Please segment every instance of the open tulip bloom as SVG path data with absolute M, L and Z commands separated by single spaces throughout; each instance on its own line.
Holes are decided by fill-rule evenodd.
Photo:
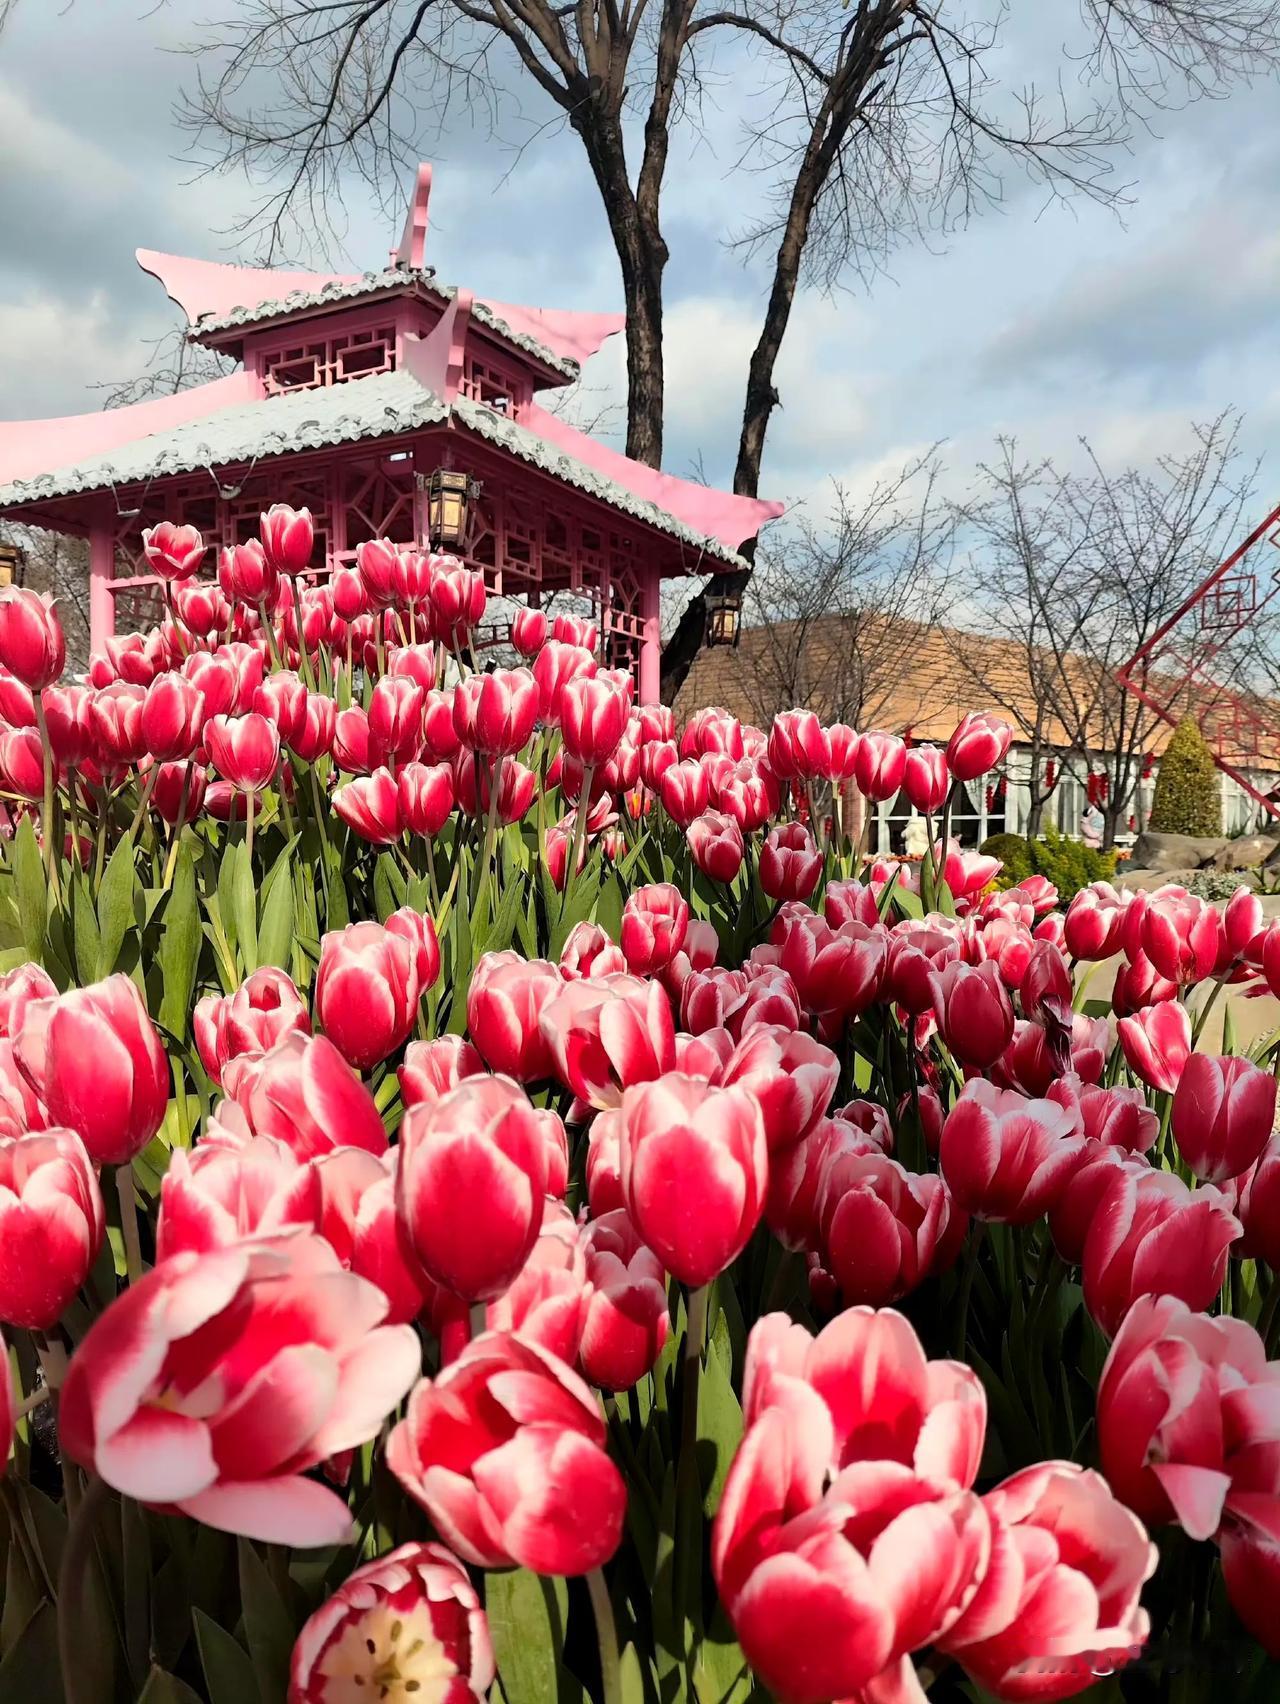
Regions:
M 726 708 L 638 705 L 611 609 L 518 608 L 499 632 L 483 572 L 410 539 L 367 538 L 328 581 L 308 510 L 264 504 L 259 535 L 219 548 L 184 520 L 148 526 L 142 550 L 165 590 L 159 626 L 114 637 L 72 685 L 57 603 L 21 587 L 0 591 L 0 776 L 14 823 L 0 856 L 8 930 L 0 987 L 0 1438 L 5 1579 L 0 1675 L 40 1697 L 388 1704 L 871 1704 L 1072 1698 L 1114 1671 L 1111 1699 L 1218 1701 L 1225 1667 L 1258 1699 L 1280 1697 L 1280 1141 L 1275 1129 L 1280 1033 L 1243 1050 L 1206 1020 L 1241 995 L 1280 994 L 1280 927 L 1245 886 L 1221 906 L 1171 884 L 1137 894 L 1108 878 L 1065 892 L 957 839 L 960 793 L 1003 782 L 1013 730 L 986 710 L 929 729 L 857 728 L 808 704 L 757 728 Z M 899 797 L 927 821 L 925 860 L 863 855 L 868 808 Z

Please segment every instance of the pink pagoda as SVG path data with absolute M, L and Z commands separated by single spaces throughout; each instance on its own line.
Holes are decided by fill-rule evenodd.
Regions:
M 256 533 L 260 511 L 274 501 L 309 507 L 316 522 L 315 575 L 351 561 L 360 542 L 381 535 L 403 543 L 436 543 L 444 510 L 463 525 L 446 543 L 483 574 L 490 594 L 534 602 L 563 589 L 591 599 L 611 661 L 638 669 L 641 700 L 655 702 L 660 688 L 660 582 L 744 565 L 738 552 L 781 507 L 670 476 L 613 451 L 541 406 L 538 395 L 576 380 L 584 362 L 624 325 L 623 316 L 532 308 L 484 299 L 440 281 L 425 259 L 432 168 L 422 165 L 399 245 L 384 270 L 353 275 L 247 268 L 140 250 L 136 257 L 187 316 L 189 339 L 237 360 L 237 370 L 208 384 L 112 411 L 0 425 L 0 518 L 88 538 L 92 645 L 97 650 L 116 629 L 142 626 L 159 616 L 158 586 L 141 555 L 141 530 L 163 518 L 192 523 L 211 541 L 226 545 Z

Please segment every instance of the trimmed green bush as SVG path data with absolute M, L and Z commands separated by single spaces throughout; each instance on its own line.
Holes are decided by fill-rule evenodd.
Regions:
M 1061 834 L 1050 824 L 1040 839 L 1030 841 L 1021 836 L 1004 833 L 989 837 L 980 848 L 984 854 L 1001 858 L 1004 868 L 995 885 L 1003 889 L 1011 887 L 1031 875 L 1041 874 L 1057 888 L 1061 905 L 1065 907 L 1080 889 L 1094 882 L 1112 880 L 1117 860 L 1114 853 L 1096 850 Z
M 1196 720 L 1188 715 L 1178 724 L 1160 762 L 1148 826 L 1152 831 L 1206 837 L 1220 836 L 1222 830 L 1220 785 L 1216 766 Z

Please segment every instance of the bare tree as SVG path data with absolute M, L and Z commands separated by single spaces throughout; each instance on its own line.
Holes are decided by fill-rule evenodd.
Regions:
M 974 567 L 969 579 L 982 590 L 967 625 L 976 631 L 953 638 L 957 661 L 980 691 L 1007 710 L 1032 758 L 1030 833 L 1036 832 L 1050 790 L 1043 771 L 1048 757 L 1105 775 L 1105 843 L 1111 846 L 1127 819 L 1161 717 L 1117 680 L 1118 672 L 1149 643 L 1232 546 L 1252 498 L 1257 467 L 1241 455 L 1239 416 L 1228 413 L 1191 428 L 1191 449 L 1162 456 L 1153 470 L 1109 469 L 1087 442 L 1081 470 L 1061 473 L 1051 462 L 1019 463 L 1015 444 L 1002 441 L 996 461 L 980 469 L 976 494 L 958 509 L 958 523 L 969 541 Z M 1247 630 L 1217 648 L 1207 669 L 1203 636 L 1193 619 L 1186 633 L 1175 633 L 1137 673 L 1136 682 L 1159 703 L 1192 711 L 1205 723 L 1251 688 L 1257 668 L 1253 637 Z
M 287 238 L 289 218 L 301 213 L 313 229 L 330 225 L 347 166 L 384 194 L 427 132 L 440 127 L 458 103 L 493 120 L 499 92 L 517 69 L 581 141 L 618 257 L 627 314 L 628 454 L 659 466 L 663 440 L 663 282 L 668 253 L 660 214 L 673 130 L 696 121 L 713 51 L 728 39 L 747 44 L 761 72 L 758 88 L 748 93 L 743 161 L 767 172 L 772 212 L 740 240 L 774 256 L 760 336 L 749 363 L 734 488 L 756 496 L 768 424 L 777 405 L 776 365 L 802 278 L 830 288 L 850 265 L 866 276 L 904 236 L 943 234 L 1002 193 L 1008 169 L 1024 170 L 1051 195 L 1123 196 L 1111 160 L 1155 108 L 1272 71 L 1280 60 L 1280 0 L 1079 0 L 1083 34 L 1070 82 L 1048 65 L 1050 93 L 1002 85 L 997 72 L 1008 8 L 969 0 L 630 0 L 574 5 L 553 0 L 239 0 L 234 13 L 206 29 L 185 114 L 212 166 L 260 170 L 273 185 L 256 214 L 270 254 Z M 699 595 L 676 627 L 664 659 L 664 693 L 673 695 L 701 643 L 705 609 Z M 1077 9 L 1059 0 L 1049 9 L 1067 28 Z M 625 130 L 638 118 L 641 141 L 629 157 Z M 716 589 L 743 586 L 745 575 L 716 576 Z
M 190 341 L 185 327 L 176 327 L 145 345 L 150 351 L 142 371 L 125 381 L 99 381 L 88 388 L 102 392 L 102 407 L 109 410 L 158 396 L 171 394 L 215 380 L 233 370 L 234 364 L 228 357 Z
M 747 631 L 736 659 L 738 676 L 753 715 L 765 725 L 778 710 L 794 705 L 811 706 L 826 718 L 866 729 L 888 719 L 905 727 L 922 708 L 928 684 L 913 666 L 923 631 L 945 619 L 950 596 L 946 574 L 955 524 L 937 489 L 940 469 L 933 452 L 878 485 L 861 501 L 837 484 L 832 513 L 820 527 L 805 519 L 761 549 L 746 598 Z

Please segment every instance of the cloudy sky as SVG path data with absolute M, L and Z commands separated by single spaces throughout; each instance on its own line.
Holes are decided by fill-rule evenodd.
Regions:
M 1245 411 L 1248 448 L 1269 459 L 1263 489 L 1280 499 L 1280 459 L 1271 448 L 1280 419 L 1280 106 L 1274 81 L 1167 113 L 1115 167 L 1133 199 L 1122 215 L 1088 203 L 1044 208 L 1042 194 L 1011 179 L 1004 204 L 941 244 L 899 250 L 887 275 L 829 298 L 809 290 L 797 305 L 778 375 L 783 407 L 770 430 L 763 491 L 821 513 L 832 476 L 860 486 L 938 440 L 958 482 L 1001 434 L 1015 434 L 1031 451 L 1069 457 L 1082 433 L 1111 461 L 1145 463 L 1185 441 L 1188 422 L 1234 405 Z M 175 311 L 132 259 L 136 245 L 236 259 L 225 232 L 250 204 L 250 189 L 236 178 L 194 180 L 170 109 L 191 63 L 173 51 L 197 36 L 199 21 L 233 0 L 19 0 L 0 45 L 0 416 L 18 419 L 98 407 L 92 382 L 129 377 L 145 359 L 143 342 L 172 326 Z M 444 277 L 497 297 L 581 308 L 621 305 L 612 251 L 576 139 L 538 125 L 546 114 L 528 101 L 501 103 L 497 138 L 461 113 L 429 150 L 437 165 L 429 256 Z M 738 172 L 741 106 L 757 77 L 749 60 L 715 62 L 700 133 L 676 149 L 664 210 L 669 245 L 667 466 L 725 482 L 732 468 L 746 359 L 757 332 L 767 272 L 729 252 L 724 237 L 748 220 L 759 181 Z M 1076 77 L 1059 41 L 1071 0 L 1020 9 L 1004 70 Z M 354 187 L 343 266 L 378 266 L 398 235 Z M 592 404 L 620 394 L 621 348 L 610 346 L 591 367 Z

